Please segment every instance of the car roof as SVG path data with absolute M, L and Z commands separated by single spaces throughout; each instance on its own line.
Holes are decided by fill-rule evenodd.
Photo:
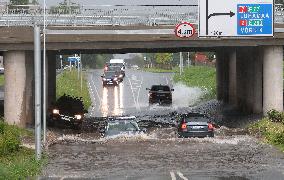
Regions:
M 169 85 L 165 85 L 159 84 L 161 85 L 152 85 L 151 87 L 159 86 L 162 87 L 166 87 L 164 86 L 169 87 Z

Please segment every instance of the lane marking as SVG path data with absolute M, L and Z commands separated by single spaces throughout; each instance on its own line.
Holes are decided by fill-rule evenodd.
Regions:
M 170 173 L 171 179 L 172 180 L 176 180 L 176 178 L 175 173 L 171 171 Z
M 127 78 L 129 82 L 131 91 L 132 91 L 132 95 L 136 109 L 137 109 L 137 104 L 134 93 L 132 85 L 130 78 Z
M 138 105 L 138 108 L 141 112 L 141 110 L 139 102 L 139 98 L 141 89 L 143 82 L 143 75 L 140 82 L 140 86 L 136 86 L 138 87 L 137 100 L 136 101 Z
M 180 175 L 178 176 L 184 180 L 188 180 L 188 178 L 187 178 L 179 171 L 177 171 L 177 175 Z
M 166 79 L 166 84 L 169 85 L 169 82 L 167 77 L 165 77 Z

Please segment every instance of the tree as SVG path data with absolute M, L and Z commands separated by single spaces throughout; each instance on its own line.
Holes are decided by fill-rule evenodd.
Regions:
M 25 5 L 29 4 L 29 0 L 10 0 L 10 5 Z
M 76 14 L 80 13 L 80 5 L 76 3 L 72 2 L 69 0 L 64 0 L 64 1 L 60 3 L 56 6 L 52 6 L 50 9 L 50 12 L 54 14 L 58 14 L 56 13 L 63 14 L 72 14 L 76 13 Z
M 155 56 L 155 61 L 159 66 L 161 68 L 171 69 L 172 68 L 172 64 L 171 63 L 173 59 L 173 54 L 171 53 L 156 53 Z

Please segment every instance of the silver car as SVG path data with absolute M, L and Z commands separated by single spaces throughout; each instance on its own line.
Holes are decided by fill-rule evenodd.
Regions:
M 140 129 L 135 116 L 126 116 L 122 117 L 109 117 L 107 121 L 106 120 L 106 125 L 100 129 L 100 133 L 104 136 L 107 137 L 119 135 L 136 135 L 141 133 L 146 132 L 146 129 Z

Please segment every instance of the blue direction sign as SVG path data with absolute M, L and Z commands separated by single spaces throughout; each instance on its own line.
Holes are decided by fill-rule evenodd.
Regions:
M 68 61 L 71 62 L 76 62 L 80 61 L 80 57 L 68 57 Z
M 260 35 L 258 36 L 265 35 L 273 35 L 273 8 L 272 4 L 238 4 L 237 7 L 237 34 L 240 35 L 246 36 L 255 35 Z

